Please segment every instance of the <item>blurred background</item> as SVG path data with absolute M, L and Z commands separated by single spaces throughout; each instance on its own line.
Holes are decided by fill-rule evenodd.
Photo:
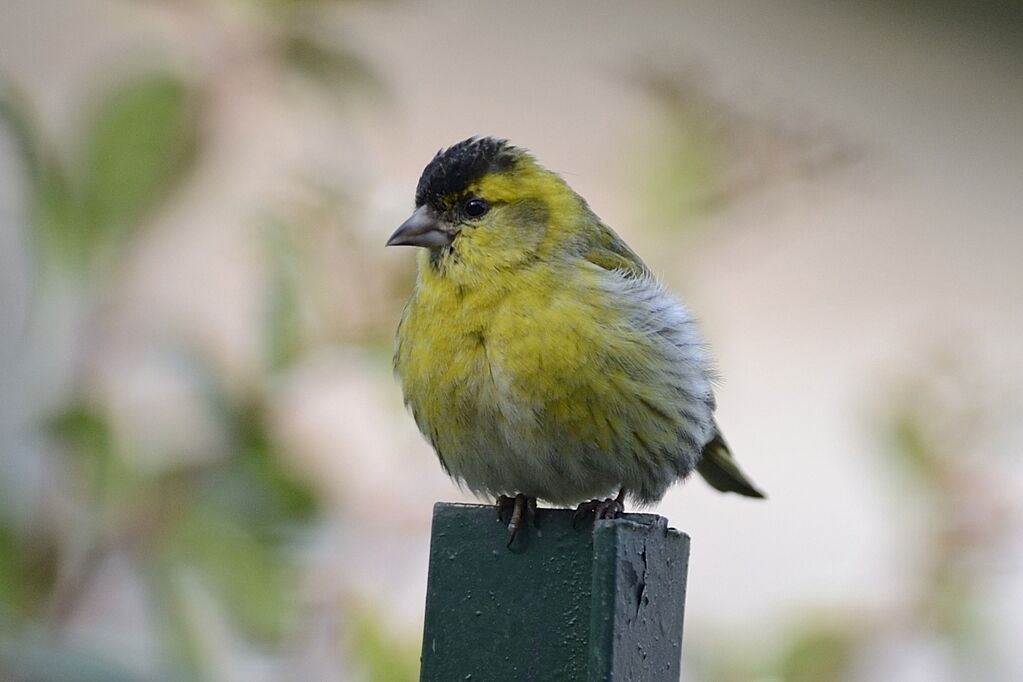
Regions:
M 699 316 L 722 373 L 719 419 L 744 467 L 771 496 L 765 503 L 716 494 L 698 479 L 674 488 L 656 510 L 693 537 L 683 675 L 694 682 L 1023 680 L 1023 464 L 1023 8 L 1017 2 L 586 2 L 491 4 L 274 0 L 0 0 L 0 681 L 412 681 L 417 675 L 431 504 L 465 498 L 446 477 L 405 411 L 390 368 L 391 335 L 415 277 L 412 251 L 381 246 L 410 210 L 417 176 L 436 150 L 478 132 L 511 138 L 565 177 Z

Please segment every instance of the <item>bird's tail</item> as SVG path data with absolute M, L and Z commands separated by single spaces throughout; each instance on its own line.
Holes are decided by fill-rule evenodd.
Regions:
M 703 449 L 701 458 L 696 467 L 698 472 L 711 486 L 720 491 L 727 492 L 734 492 L 744 496 L 756 498 L 766 498 L 765 494 L 756 487 L 740 469 L 729 448 L 719 431 L 715 431 L 714 437 Z

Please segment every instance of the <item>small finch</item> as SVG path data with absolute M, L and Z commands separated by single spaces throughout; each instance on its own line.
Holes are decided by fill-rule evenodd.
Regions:
M 670 486 L 696 470 L 714 488 L 751 497 L 764 497 L 737 465 L 715 422 L 711 367 L 708 352 L 687 309 L 664 289 L 643 262 L 559 176 L 539 165 L 529 153 L 502 140 L 487 137 L 467 139 L 439 152 L 424 170 L 415 193 L 415 210 L 386 244 L 418 246 L 418 280 L 398 326 L 394 364 L 409 409 L 447 472 L 475 494 L 497 498 L 499 507 L 512 506 L 511 537 L 538 498 L 557 505 L 578 505 L 578 513 L 603 518 L 620 515 L 625 498 L 642 505 L 659 501 Z

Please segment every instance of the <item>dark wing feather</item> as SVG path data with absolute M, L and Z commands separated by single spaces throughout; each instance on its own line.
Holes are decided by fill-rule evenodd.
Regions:
M 611 228 L 595 220 L 588 229 L 586 245 L 582 255 L 588 261 L 606 270 L 619 270 L 632 277 L 640 277 L 649 275 L 650 271 L 645 264 Z
M 756 498 L 766 498 L 765 494 L 756 487 L 740 469 L 729 448 L 719 431 L 715 430 L 715 437 L 704 447 L 701 458 L 696 467 L 699 474 L 714 488 L 723 492 L 734 492 L 744 496 Z

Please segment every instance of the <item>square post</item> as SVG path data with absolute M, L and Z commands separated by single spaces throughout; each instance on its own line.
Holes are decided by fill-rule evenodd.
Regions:
M 480 681 L 521 680 L 637 680 L 675 682 L 680 678 L 681 643 L 689 549 L 689 536 L 668 527 L 665 518 L 649 514 L 626 514 L 623 518 L 595 523 L 588 520 L 573 528 L 573 510 L 538 509 L 538 527 L 527 526 L 509 550 L 506 531 L 492 506 L 439 503 L 434 508 L 421 671 L 421 681 L 476 680 Z

